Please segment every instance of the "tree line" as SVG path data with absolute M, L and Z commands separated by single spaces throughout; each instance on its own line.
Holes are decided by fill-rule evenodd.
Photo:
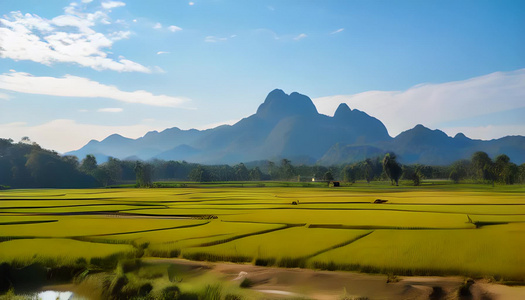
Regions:
M 500 183 L 504 184 L 525 183 L 525 163 L 518 166 L 510 161 L 509 157 L 503 154 L 498 156 L 493 160 L 484 152 L 475 152 L 469 160 L 459 160 L 448 166 L 410 165 L 400 164 L 394 153 L 388 153 L 381 157 L 369 158 L 356 163 L 326 167 L 318 165 L 293 165 L 289 159 L 282 159 L 276 162 L 267 160 L 233 165 L 204 165 L 182 161 L 174 161 L 152 160 L 148 162 L 123 160 L 110 157 L 106 162 L 99 164 L 94 155 L 88 155 L 80 161 L 74 156 L 61 156 L 56 152 L 44 149 L 31 141 L 26 137 L 16 144 L 11 139 L 0 139 L 0 186 L 21 187 L 85 187 L 108 186 L 124 183 L 133 183 L 141 187 L 152 187 L 155 181 L 184 181 L 207 182 L 234 181 L 262 181 L 266 180 L 285 181 L 341 181 L 353 183 L 359 180 L 371 181 L 390 180 L 393 185 L 398 185 L 400 180 L 410 180 L 415 185 L 419 185 L 423 179 L 451 179 L 454 183 L 465 182 Z

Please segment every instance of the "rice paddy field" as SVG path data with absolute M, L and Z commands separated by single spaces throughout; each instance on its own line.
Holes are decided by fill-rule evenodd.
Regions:
M 139 189 L 130 188 L 69 190 L 37 189 L 0 191 L 0 262 L 18 266 L 26 266 L 36 262 L 45 264 L 72 265 L 79 262 L 96 263 L 108 258 L 178 257 L 196 260 L 240 262 L 266 266 L 293 267 L 406 275 L 455 275 L 490 278 L 520 282 L 525 282 L 525 186 L 449 185 L 425 185 L 421 187 L 393 187 L 358 184 L 350 187 L 274 187 L 202 186 L 181 188 Z M 377 199 L 387 200 L 385 204 L 373 203 Z

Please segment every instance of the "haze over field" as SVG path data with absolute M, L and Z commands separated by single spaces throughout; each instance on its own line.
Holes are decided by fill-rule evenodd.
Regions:
M 421 123 L 431 129 L 441 129 L 451 137 L 460 132 L 473 139 L 492 139 L 510 135 L 525 135 L 525 42 L 522 36 L 525 17 L 525 4 L 521 1 L 387 1 L 283 1 L 154 1 L 129 1 L 85 0 L 51 2 L 3 0 L 0 11 L 0 137 L 19 140 L 26 135 L 44 147 L 62 152 L 78 149 L 93 139 L 101 140 L 114 133 L 131 138 L 141 137 L 149 131 L 175 127 L 204 129 L 237 122 L 253 113 L 270 90 L 281 88 L 288 94 L 296 91 L 311 97 L 319 113 L 331 116 L 341 102 L 381 120 L 392 137 Z

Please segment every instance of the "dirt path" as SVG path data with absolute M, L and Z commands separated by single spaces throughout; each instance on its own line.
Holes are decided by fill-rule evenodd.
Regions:
M 496 284 L 492 284 L 482 280 L 477 281 L 470 287 L 471 297 L 458 298 L 458 291 L 464 280 L 460 277 L 398 277 L 393 282 L 387 283 L 388 277 L 384 275 L 375 275 L 351 272 L 325 271 L 320 271 L 308 269 L 289 269 L 270 267 L 262 267 L 249 264 L 238 264 L 222 262 L 198 262 L 179 259 L 146 259 L 145 261 L 151 262 L 180 264 L 202 269 L 212 273 L 227 281 L 235 280 L 240 282 L 245 278 L 249 278 L 253 282 L 252 289 L 263 293 L 265 299 L 301 298 L 314 299 L 342 299 L 346 295 L 348 299 L 356 299 L 360 297 L 364 299 L 458 299 L 506 299 L 525 299 L 525 287 L 512 287 Z

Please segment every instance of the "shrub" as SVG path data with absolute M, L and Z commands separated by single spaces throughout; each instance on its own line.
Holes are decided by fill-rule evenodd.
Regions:
M 387 283 L 395 283 L 400 281 L 400 279 L 395 275 L 391 273 L 387 274 Z
M 241 288 L 249 288 L 253 286 L 253 281 L 248 278 L 244 278 L 240 285 Z
M 107 257 L 92 257 L 90 260 L 90 264 L 101 268 L 106 270 L 110 270 L 115 269 L 118 263 L 118 255 L 111 255 Z
M 198 300 L 200 299 L 198 294 L 192 293 L 183 293 L 179 296 L 178 300 Z
M 443 299 L 445 295 L 444 291 L 443 290 L 440 286 L 436 286 L 432 287 L 432 292 L 429 296 L 429 298 L 430 300 L 434 300 Z
M 270 266 L 275 264 L 275 258 L 257 258 L 255 261 L 255 265 L 260 266 Z
M 470 279 L 466 279 L 460 287 L 458 291 L 458 294 L 460 298 L 469 298 L 472 296 L 470 288 L 474 284 L 474 280 Z
M 164 299 L 168 300 L 169 299 L 180 299 L 180 290 L 177 286 L 173 285 L 165 288 L 161 291 L 161 294 L 159 298 L 160 299 L 164 300 Z
M 150 283 L 143 283 L 138 289 L 138 293 L 137 293 L 139 297 L 143 297 L 147 295 L 152 291 L 153 287 Z
M 112 280 L 110 285 L 109 287 L 109 291 L 111 295 L 118 298 L 119 295 L 121 294 L 122 290 L 124 287 L 129 281 L 126 276 L 122 275 L 123 276 L 117 276 Z
M 299 267 L 300 268 L 304 268 L 306 265 L 306 259 L 304 258 L 298 257 L 300 258 L 282 257 L 278 264 L 279 267 L 290 268 L 295 268 Z
M 123 273 L 131 272 L 136 270 L 140 268 L 142 264 L 141 260 L 139 259 L 132 259 L 128 260 L 124 260 L 119 263 L 120 267 L 121 268 Z
M 222 297 L 221 292 L 222 289 L 219 283 L 215 285 L 207 285 L 204 290 L 201 296 L 203 296 L 198 298 L 200 299 L 203 300 L 221 300 Z

